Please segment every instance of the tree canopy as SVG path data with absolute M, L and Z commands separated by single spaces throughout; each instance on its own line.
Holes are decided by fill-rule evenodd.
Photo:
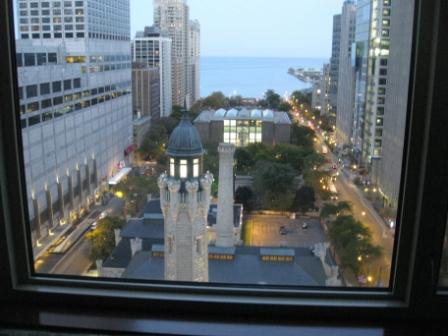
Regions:
M 125 220 L 121 218 L 115 217 L 106 217 L 98 221 L 96 229 L 87 233 L 86 238 L 91 243 L 91 247 L 90 258 L 93 263 L 97 260 L 104 260 L 109 257 L 113 250 L 115 246 L 115 236 L 114 229 L 121 229 L 125 224 Z
M 306 186 L 302 187 L 296 191 L 294 200 L 292 204 L 292 210 L 301 212 L 303 214 L 312 209 L 314 209 L 315 205 L 315 193 L 313 188 Z

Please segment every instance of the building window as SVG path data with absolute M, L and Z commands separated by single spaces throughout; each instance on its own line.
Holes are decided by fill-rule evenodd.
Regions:
M 170 159 L 170 176 L 174 177 L 175 175 L 175 159 Z
M 188 176 L 188 161 L 186 160 L 180 160 L 180 178 L 187 178 Z
M 199 175 L 199 159 L 194 159 L 193 162 L 193 177 L 198 177 Z

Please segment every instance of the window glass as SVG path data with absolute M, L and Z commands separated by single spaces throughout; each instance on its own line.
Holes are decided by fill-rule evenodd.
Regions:
M 132 12 L 152 11 L 154 19 L 138 36 L 131 53 L 131 13 L 128 0 L 100 1 L 16 1 L 19 8 L 18 31 L 37 41 L 19 41 L 17 45 L 18 82 L 22 88 L 20 102 L 25 143 L 27 187 L 37 196 L 28 195 L 29 235 L 37 273 L 153 280 L 190 281 L 237 284 L 324 287 L 389 287 L 399 208 L 412 42 L 414 1 L 338 1 L 327 8 L 341 21 L 326 15 L 310 0 L 309 23 L 297 19 L 297 13 L 303 13 L 303 1 L 284 0 L 287 11 L 278 12 L 279 3 L 267 2 L 249 11 L 242 6 L 238 11 L 222 0 L 222 10 L 203 16 L 199 3 L 168 6 L 165 1 L 155 1 Z M 239 40 L 209 35 L 221 29 L 222 15 L 231 11 L 233 16 L 225 19 L 242 27 Z M 181 108 L 186 102 L 191 111 L 191 121 L 183 119 Z M 178 222 L 172 229 L 164 216 L 175 211 L 180 214 L 169 219 Z M 78 254 L 75 263 L 66 258 L 66 252 Z M 116 203 L 106 217 L 101 210 Z M 154 38 L 159 30 L 170 39 Z M 138 235 L 131 240 L 129 230 Z M 131 67 L 132 56 L 138 66 Z M 311 38 L 313 43 L 298 42 Z M 79 239 L 80 245 L 69 245 Z

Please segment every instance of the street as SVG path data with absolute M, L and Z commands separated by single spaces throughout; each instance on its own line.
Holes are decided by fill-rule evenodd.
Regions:
M 91 264 L 89 257 L 90 251 L 90 243 L 85 239 L 85 232 L 64 254 L 56 254 L 47 252 L 35 262 L 35 272 L 43 274 L 76 275 L 80 276 L 87 271 Z M 98 207 L 92 210 L 91 212 L 98 211 L 98 214 L 105 212 L 111 216 L 117 216 L 121 214 L 124 205 L 124 201 L 116 198 L 112 198 L 107 205 Z M 90 219 L 86 218 L 85 221 Z

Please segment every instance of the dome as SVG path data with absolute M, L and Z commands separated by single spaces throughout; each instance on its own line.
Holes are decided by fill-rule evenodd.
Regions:
M 189 118 L 185 113 L 182 117 L 180 123 L 174 130 L 170 137 L 167 152 L 168 155 L 173 157 L 178 156 L 198 156 L 203 154 L 203 148 L 201 138 L 198 131 L 192 124 Z

